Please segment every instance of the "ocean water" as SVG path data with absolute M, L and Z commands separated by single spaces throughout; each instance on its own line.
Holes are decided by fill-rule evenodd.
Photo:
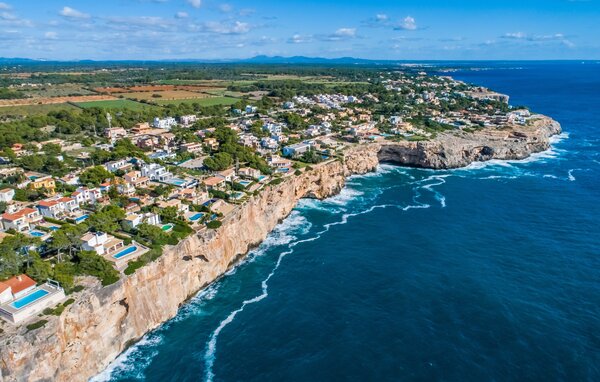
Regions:
M 565 132 L 554 140 L 552 149 L 522 161 L 479 163 L 454 171 L 433 171 L 381 165 L 376 173 L 351 178 L 341 194 L 325 201 L 303 200 L 295 211 L 245 261 L 180 309 L 178 316 L 144 337 L 93 380 L 102 381 L 458 381 L 600 381 L 600 63 L 475 63 L 486 70 L 461 70 L 451 75 L 510 94 L 512 104 L 525 104 L 560 121 Z

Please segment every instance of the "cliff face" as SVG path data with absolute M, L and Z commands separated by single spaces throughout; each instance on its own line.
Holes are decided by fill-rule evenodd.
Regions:
M 343 162 L 334 161 L 317 166 L 299 176 L 293 176 L 278 186 L 269 186 L 258 196 L 252 198 L 228 217 L 219 230 L 189 237 L 176 246 L 166 249 L 162 257 L 113 285 L 103 288 L 95 282 L 91 283 L 59 317 L 44 318 L 49 321 L 44 327 L 27 333 L 25 328 L 3 327 L 8 331 L 0 336 L 0 381 L 84 381 L 101 371 L 131 343 L 176 314 L 180 304 L 221 275 L 252 246 L 260 243 L 277 224 L 290 213 L 301 197 L 324 198 L 340 191 L 348 175 L 373 171 L 378 164 L 377 151 L 367 146 L 357 146 L 348 151 Z
M 429 142 L 404 142 L 363 145 L 350 148 L 345 152 L 343 161 L 333 161 L 319 165 L 299 176 L 292 176 L 278 186 L 267 186 L 261 194 L 253 197 L 226 219 L 219 230 L 189 237 L 176 246 L 166 249 L 162 257 L 113 285 L 104 288 L 87 278 L 88 288 L 74 297 L 76 302 L 68 307 L 60 317 L 45 317 L 49 322 L 42 328 L 29 332 L 23 327 L 3 326 L 5 332 L 0 335 L 0 382 L 17 381 L 83 381 L 101 371 L 131 343 L 176 314 L 180 304 L 220 276 L 252 246 L 260 243 L 277 224 L 290 213 L 299 199 L 305 197 L 324 198 L 340 192 L 348 175 L 365 173 L 375 169 L 380 160 L 416 167 L 447 168 L 465 166 L 472 162 L 493 159 L 519 159 L 548 148 L 550 136 L 560 133 L 560 125 L 546 117 L 531 125 L 503 130 L 483 130 L 467 135 L 444 134 Z
M 417 142 L 410 142 L 406 141 L 390 144 L 382 144 L 379 156 L 380 161 L 399 163 L 406 166 L 441 169 L 464 167 L 475 161 L 486 161 L 492 159 L 514 160 L 526 158 L 532 153 L 543 151 L 548 149 L 550 145 L 549 138 L 561 132 L 560 125 L 546 116 L 533 121 L 530 125 L 508 127 L 504 129 L 480 129 L 472 133 L 461 133 L 453 132 L 439 134 L 436 138 L 429 141 Z

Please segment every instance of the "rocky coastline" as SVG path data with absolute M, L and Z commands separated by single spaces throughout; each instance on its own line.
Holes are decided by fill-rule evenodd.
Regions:
M 388 162 L 406 166 L 439 169 L 462 167 L 474 162 L 495 159 L 522 159 L 536 152 L 547 150 L 550 146 L 550 138 L 561 132 L 560 124 L 547 117 L 541 117 L 524 126 L 511 126 L 504 129 L 481 129 L 474 132 L 444 133 L 429 141 L 378 142 L 353 146 L 346 150 L 342 160 L 330 160 L 298 175 L 290 177 L 280 184 L 267 186 L 260 195 L 254 196 L 226 218 L 220 229 L 190 236 L 175 246 L 166 248 L 163 256 L 112 285 L 103 288 L 96 280 L 86 279 L 86 289 L 74 295 L 75 302 L 58 317 L 51 316 L 45 326 L 29 332 L 25 327 L 3 326 L 4 332 L 0 333 L 0 382 L 17 381 L 85 381 L 102 370 L 123 351 L 146 333 L 176 315 L 181 304 L 218 278 L 253 247 L 260 243 L 279 222 L 289 214 L 301 198 L 325 198 L 336 194 L 344 187 L 346 178 L 354 174 L 362 174 L 375 170 L 380 162 Z

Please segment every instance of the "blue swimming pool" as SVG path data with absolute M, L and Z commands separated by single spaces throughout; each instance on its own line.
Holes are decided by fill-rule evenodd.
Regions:
M 60 227 L 56 226 L 50 226 L 49 229 L 53 231 L 57 231 Z
M 185 180 L 177 178 L 171 178 L 164 182 L 167 183 L 172 184 L 177 186 L 181 186 L 185 184 L 186 183 Z
M 245 187 L 246 187 L 252 183 L 251 181 L 245 180 L 241 180 L 243 181 L 239 181 L 238 183 L 244 186 Z
M 30 235 L 36 237 L 41 237 L 45 235 L 45 233 L 44 232 L 36 231 L 30 231 Z
M 188 218 L 190 219 L 188 220 L 192 221 L 196 221 L 200 219 L 205 214 L 203 213 L 197 213 L 192 216 Z
M 285 173 L 289 172 L 290 169 L 288 168 L 279 168 L 277 171 L 281 173 Z
M 129 255 L 134 252 L 138 249 L 137 246 L 130 246 L 125 249 L 119 252 L 112 256 L 113 258 L 118 259 L 119 259 L 128 255 Z
M 86 213 L 85 215 L 80 216 L 76 218 L 75 217 L 75 222 L 77 222 L 77 223 L 87 219 L 89 217 Z
M 263 175 L 260 175 L 258 178 L 258 180 L 259 182 L 265 179 L 267 176 Z
M 45 290 L 41 289 L 39 289 L 34 292 L 27 295 L 11 303 L 11 306 L 15 309 L 21 309 L 26 306 L 32 303 L 49 294 L 49 292 Z

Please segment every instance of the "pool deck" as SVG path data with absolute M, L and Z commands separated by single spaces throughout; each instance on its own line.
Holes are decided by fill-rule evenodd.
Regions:
M 103 256 L 105 259 L 113 263 L 116 269 L 120 271 L 124 270 L 127 266 L 129 262 L 138 258 L 149 251 L 150 249 L 134 241 L 132 243 L 126 246 L 118 248 L 117 250 L 108 253 Z M 138 247 L 135 251 L 122 257 L 117 259 L 112 256 L 123 251 L 132 246 Z
M 39 290 L 44 290 L 48 292 L 46 295 L 25 306 L 21 309 L 17 309 L 12 306 L 14 300 L 1 305 L 0 306 L 0 317 L 14 324 L 18 324 L 32 317 L 37 317 L 37 314 L 41 312 L 45 309 L 56 305 L 65 299 L 64 289 L 58 288 L 46 283 L 34 288 L 28 295 L 36 292 Z

